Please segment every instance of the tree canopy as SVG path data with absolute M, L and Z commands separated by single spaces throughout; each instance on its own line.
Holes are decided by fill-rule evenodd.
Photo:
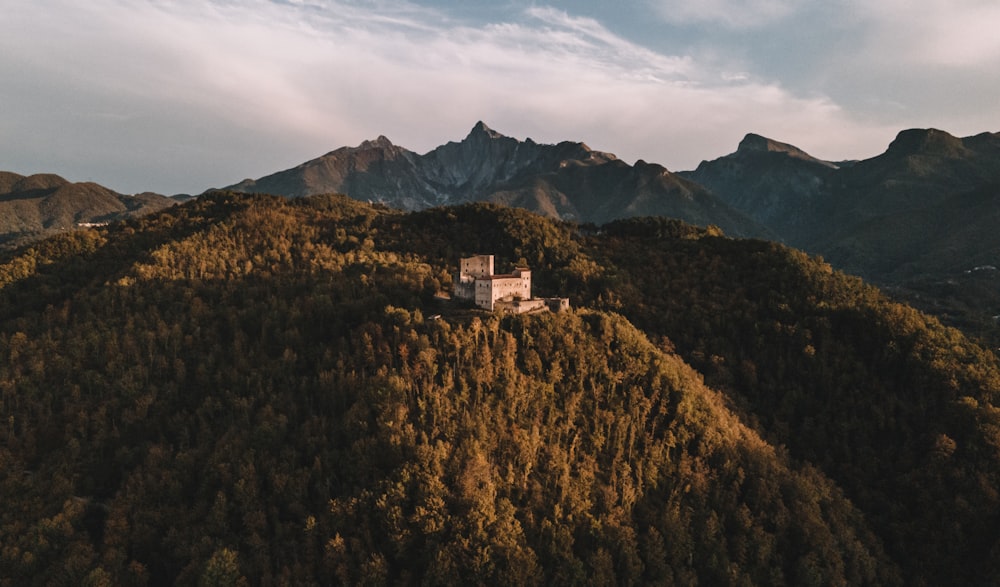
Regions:
M 1000 377 L 995 357 L 961 335 L 815 259 L 777 244 L 739 240 L 664 219 L 636 219 L 593 228 L 555 222 L 518 210 L 478 204 L 406 214 L 332 195 L 292 200 L 218 192 L 149 217 L 62 235 L 4 255 L 0 267 L 0 585 L 619 584 L 818 585 L 988 583 L 998 580 L 1000 417 L 995 406 Z M 461 255 L 494 253 L 503 264 L 529 263 L 541 294 L 570 296 L 576 311 L 502 317 L 441 300 Z

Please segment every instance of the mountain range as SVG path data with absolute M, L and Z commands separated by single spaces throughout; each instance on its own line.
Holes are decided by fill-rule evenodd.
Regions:
M 1000 134 L 984 133 L 962 139 L 936 129 L 913 129 L 900 132 L 884 153 L 870 159 L 836 163 L 820 161 L 791 146 L 749 135 L 735 153 L 701 164 L 696 170 L 679 174 L 700 184 L 725 202 L 771 229 L 790 245 L 823 256 L 836 267 L 861 276 L 925 310 L 972 333 L 988 338 L 995 347 L 999 342 L 995 316 L 1000 313 L 1000 230 Z
M 772 236 L 769 231 L 726 204 L 699 185 L 667 170 L 663 166 L 639 161 L 632 166 L 607 153 L 591 150 L 586 144 L 568 141 L 549 146 L 528 139 L 521 141 L 502 135 L 479 122 L 461 142 L 450 142 L 421 155 L 395 145 L 383 136 L 355 147 L 344 147 L 290 169 L 254 180 L 248 179 L 225 188 L 250 193 L 267 193 L 295 197 L 324 193 L 342 193 L 359 200 L 376 202 L 407 210 L 482 201 L 524 208 L 549 217 L 584 223 L 602 224 L 613 219 L 634 216 L 670 216 L 699 225 L 716 224 L 735 236 Z
M 833 162 L 821 160 L 794 146 L 754 134 L 748 134 L 733 153 L 677 173 L 641 160 L 631 166 L 610 154 L 570 141 L 549 145 L 507 137 L 479 122 L 462 142 L 450 142 L 421 155 L 396 145 L 383 136 L 355 147 L 344 147 L 290 169 L 230 185 L 225 189 L 296 197 L 324 193 L 337 193 L 406 210 L 481 201 L 521 207 L 549 217 L 596 224 L 631 216 L 671 216 L 699 226 L 715 224 L 733 236 L 773 239 L 824 256 L 845 270 L 885 283 L 925 274 L 996 264 L 1000 243 L 961 238 L 961 233 L 985 234 L 994 219 L 990 200 L 1000 182 L 1000 134 L 985 133 L 961 139 L 936 129 L 903 130 L 881 155 L 866 160 Z
M 989 133 L 960 139 L 938 130 L 905 130 L 877 158 L 827 162 L 783 142 L 748 134 L 733 153 L 678 174 L 642 161 L 632 166 L 580 143 L 545 145 L 503 137 L 480 122 L 465 139 L 419 155 L 379 138 L 256 180 L 225 190 L 214 190 L 181 205 L 157 195 L 122 196 L 95 184 L 74 184 L 53 175 L 0 174 L 6 216 L 57 234 L 0 254 L 0 571 L 0 584 L 562 584 L 985 585 L 1000 582 L 1000 361 L 973 338 L 897 301 L 900 297 L 949 319 L 988 343 L 996 333 L 1000 136 Z M 447 300 L 459 258 L 483 252 L 497 255 L 499 271 L 528 264 L 537 295 L 570 297 L 574 311 L 503 317 Z M 843 266 L 883 286 L 879 290 L 835 268 Z
M 996 246 L 977 247 L 979 251 L 963 250 L 960 257 L 943 259 L 934 255 L 963 230 L 982 231 L 977 227 L 995 221 L 986 195 L 996 192 L 1000 177 L 1000 134 L 987 133 L 960 139 L 937 129 L 912 129 L 901 132 L 882 155 L 862 161 L 839 163 L 822 162 L 793 147 L 749 134 L 735 153 L 700 165 L 696 170 L 679 174 L 702 185 L 729 204 L 772 229 L 788 244 L 821 253 L 846 269 L 864 274 L 906 277 L 914 264 L 941 270 L 961 263 L 976 265 L 995 260 Z M 931 231 L 926 219 L 934 219 L 938 224 Z
M 566 141 L 553 145 L 506 137 L 479 121 L 462 141 L 446 143 L 422 155 L 396 145 L 383 135 L 354 147 L 343 147 L 290 169 L 229 185 L 230 190 L 297 197 L 333 192 L 406 210 L 483 201 L 524 208 L 548 217 L 598 225 L 631 216 L 668 216 L 701 226 L 716 225 L 729 235 L 782 242 L 823 257 L 840 269 L 857 274 L 950 323 L 1000 344 L 1000 331 L 994 318 L 1000 310 L 1000 231 L 994 230 L 1000 220 L 1000 134 L 986 133 L 960 139 L 937 129 L 902 130 L 882 154 L 865 160 L 823 161 L 790 144 L 748 133 L 733 153 L 700 164 L 694 171 L 671 172 L 662 166 L 640 160 L 633 165 L 581 143 Z M 176 201 L 151 194 L 124 196 L 92 183 L 72 184 L 55 175 L 23 176 L 5 172 L 0 178 L 0 237 L 10 245 L 82 223 L 102 222 L 161 208 Z
M 671 216 L 699 226 L 718 225 L 729 235 L 779 241 L 827 258 L 836 267 L 861 276 L 951 323 L 1000 343 L 994 315 L 1000 314 L 1000 276 L 992 268 L 1000 265 L 1000 181 L 1000 134 L 986 133 L 960 139 L 937 129 L 902 130 L 884 153 L 870 159 L 834 162 L 821 160 L 794 146 L 755 134 L 747 134 L 734 153 L 701 164 L 693 171 L 672 172 L 659 165 L 638 161 L 633 165 L 574 141 L 547 145 L 505 137 L 479 121 L 463 141 L 450 142 L 421 155 L 392 144 L 386 137 L 337 150 L 288 170 L 231 185 L 228 189 L 297 197 L 331 191 L 408 210 L 481 200 L 524 208 L 549 217 L 595 224 L 630 216 Z
M 160 195 L 149 193 L 125 196 L 92 182 L 72 183 L 57 175 L 51 174 L 38 174 L 27 176 L 0 171 L 0 246 L 10 247 L 62 231 L 73 229 L 82 225 L 99 224 L 156 211 L 174 205 L 175 201 Z

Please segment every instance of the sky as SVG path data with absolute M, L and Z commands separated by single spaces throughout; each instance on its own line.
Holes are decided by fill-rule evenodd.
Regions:
M 962 137 L 1000 129 L 1000 2 L 992 0 L 581 0 L 574 1 L 478 0 L 451 2 L 427 0 L 5 0 L 0 29 L 0 169 L 23 174 L 56 173 L 71 181 L 94 181 L 120 192 L 196 193 L 286 169 L 330 151 L 384 135 L 394 143 L 420 153 L 465 137 L 479 119 L 504 135 L 541 142 L 580 141 L 632 163 L 640 158 L 678 172 L 732 152 L 749 131 L 795 145 L 815 156 L 831 160 L 868 158 L 882 152 L 901 129 L 934 127 Z

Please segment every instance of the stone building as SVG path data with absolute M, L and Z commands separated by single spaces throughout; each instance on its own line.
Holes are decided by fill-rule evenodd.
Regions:
M 479 307 L 491 311 L 503 311 L 515 313 L 523 313 L 548 308 L 554 311 L 560 311 L 569 307 L 569 300 L 565 298 L 545 299 L 533 299 L 531 293 L 531 270 L 525 267 L 517 267 L 511 274 L 494 274 L 494 255 L 477 255 L 460 260 L 458 275 L 454 282 L 453 293 L 456 298 L 471 300 Z

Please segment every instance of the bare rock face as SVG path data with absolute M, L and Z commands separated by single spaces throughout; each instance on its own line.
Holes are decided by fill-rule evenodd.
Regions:
M 588 156 L 589 150 L 584 145 L 574 144 L 574 148 L 554 149 L 550 146 L 540 145 L 529 139 L 523 142 L 497 133 L 480 121 L 462 142 L 450 142 L 431 151 L 422 160 L 422 171 L 429 180 L 442 189 L 457 194 L 462 192 L 481 194 L 492 191 L 492 187 L 503 184 L 527 173 L 538 173 L 556 170 L 560 161 Z
M 963 140 L 943 131 L 935 129 L 909 129 L 900 132 L 887 149 L 887 153 L 895 156 L 930 155 L 948 157 L 964 157 L 970 155 L 970 151 L 963 145 Z
M 350 191 L 357 192 L 357 199 L 381 199 L 387 190 L 405 188 L 418 191 L 407 197 L 419 198 L 420 186 L 414 184 L 416 154 L 394 145 L 383 135 L 374 140 L 365 141 L 356 147 L 343 147 L 291 169 L 275 173 L 256 180 L 248 179 L 225 189 L 256 193 L 269 193 L 291 197 L 301 197 L 313 194 Z M 388 182 L 378 181 L 378 177 L 393 179 Z
M 603 223 L 616 218 L 640 215 L 667 215 L 701 225 L 716 224 L 735 236 L 774 236 L 694 183 L 669 172 L 661 166 L 639 162 L 632 167 L 608 153 L 591 150 L 586 144 L 566 141 L 554 145 L 540 144 L 528 139 L 522 141 L 500 134 L 479 121 L 461 142 L 449 142 L 423 155 L 396 146 L 383 136 L 355 147 L 340 148 L 319 158 L 257 180 L 246 180 L 227 188 L 240 191 L 272 193 L 292 197 L 331 192 L 343 193 L 356 199 L 373 201 L 408 210 L 477 201 L 486 201 L 522 207 L 547 216 L 581 222 Z

